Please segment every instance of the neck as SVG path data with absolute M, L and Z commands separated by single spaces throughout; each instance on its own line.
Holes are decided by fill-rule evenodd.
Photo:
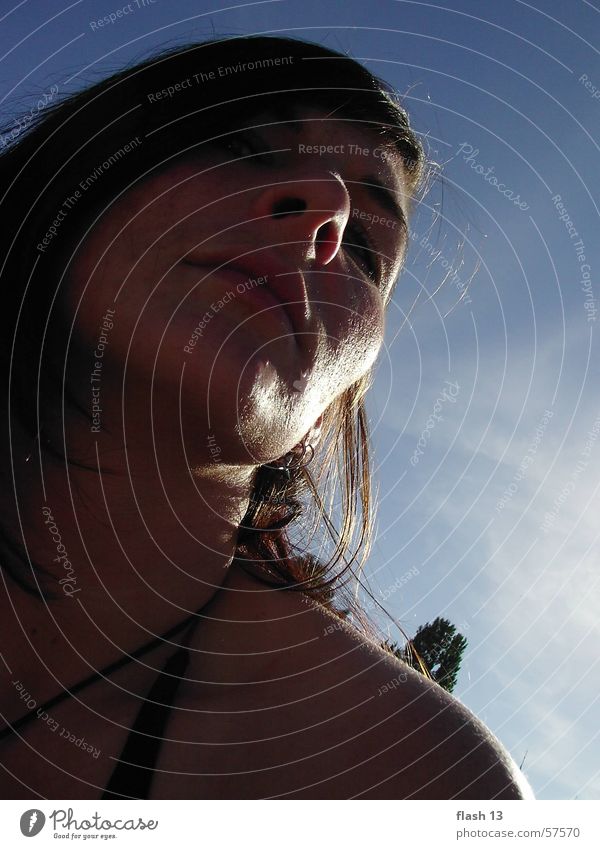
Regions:
M 48 592 L 46 602 L 30 597 L 10 582 L 2 608 L 16 617 L 19 624 L 13 629 L 13 662 L 25 640 L 33 650 L 23 652 L 23 667 L 30 675 L 35 656 L 50 673 L 39 684 L 39 700 L 54 691 L 53 674 L 68 686 L 163 633 L 209 602 L 223 584 L 235 552 L 239 524 L 247 508 L 255 467 L 213 463 L 205 457 L 190 458 L 158 421 L 152 435 L 132 434 L 128 444 L 115 438 L 113 429 L 94 435 L 94 451 L 82 456 L 83 433 L 71 424 L 65 429 L 67 449 L 90 469 L 42 455 L 42 474 L 39 463 L 37 443 L 32 446 L 30 438 L 13 439 L 13 469 L 6 461 L 2 499 L 9 535 L 19 543 L 22 535 L 32 561 L 48 573 L 42 584 Z M 62 439 L 50 430 L 52 445 L 62 445 Z M 12 665 L 13 674 L 19 678 L 19 669 Z M 14 470 L 16 497 L 11 483 Z
M 281 698 L 281 684 L 285 680 L 286 696 L 306 684 L 306 675 L 299 680 L 289 673 L 291 669 L 306 670 L 309 675 L 315 664 L 314 649 L 318 641 L 320 649 L 326 649 L 327 640 L 319 641 L 327 624 L 337 620 L 318 603 L 300 591 L 276 589 L 247 573 L 239 562 L 235 561 L 228 573 L 222 589 L 201 612 L 189 640 L 191 660 L 188 676 L 193 685 L 183 687 L 182 694 L 197 704 L 218 706 L 224 700 L 235 701 L 237 708 L 250 707 L 254 702 L 275 705 Z

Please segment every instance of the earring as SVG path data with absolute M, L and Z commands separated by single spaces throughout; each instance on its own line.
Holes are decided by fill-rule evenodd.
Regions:
M 265 464 L 266 468 L 284 473 L 288 482 L 291 478 L 292 472 L 304 467 L 308 466 L 314 457 L 314 450 L 312 445 L 303 440 L 299 445 L 299 451 L 293 450 L 286 454 L 279 465 Z

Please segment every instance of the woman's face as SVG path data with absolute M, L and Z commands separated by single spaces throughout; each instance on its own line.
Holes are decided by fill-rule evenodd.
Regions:
M 196 429 L 195 439 L 220 433 L 219 444 L 235 454 L 234 443 L 259 463 L 281 456 L 301 439 L 323 410 L 371 367 L 382 342 L 385 297 L 399 271 L 406 241 L 402 218 L 407 202 L 400 159 L 367 126 L 327 117 L 324 112 L 299 107 L 291 120 L 278 120 L 268 112 L 255 116 L 244 128 L 196 148 L 126 192 L 90 231 L 77 255 L 66 292 L 66 307 L 71 315 L 77 312 L 74 324 L 77 352 L 97 361 L 98 339 L 103 332 L 102 381 L 122 387 L 123 370 L 140 385 L 151 385 L 157 409 L 162 392 L 181 388 L 181 413 Z M 103 328 L 103 318 L 110 308 L 111 329 Z

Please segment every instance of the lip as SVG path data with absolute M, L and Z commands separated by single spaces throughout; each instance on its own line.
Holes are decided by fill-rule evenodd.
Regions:
M 219 272 L 236 272 L 255 280 L 266 278 L 265 282 L 256 287 L 248 289 L 248 293 L 269 293 L 274 304 L 280 305 L 287 318 L 293 333 L 299 346 L 309 327 L 311 316 L 311 312 L 304 277 L 301 271 L 269 257 L 260 260 L 247 258 L 233 260 L 221 257 L 203 257 L 196 260 L 191 256 L 182 262 L 187 265 L 204 268 Z

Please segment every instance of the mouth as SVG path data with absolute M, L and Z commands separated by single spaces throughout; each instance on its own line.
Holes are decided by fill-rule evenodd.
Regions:
M 183 261 L 183 264 L 204 269 L 208 277 L 211 272 L 227 275 L 235 285 L 235 296 L 252 301 L 266 311 L 276 309 L 285 315 L 286 321 L 298 347 L 303 347 L 303 342 L 310 338 L 309 326 L 311 322 L 312 314 L 303 274 L 298 270 L 269 258 L 263 260 L 253 259 L 228 260 L 221 258 L 203 258 L 196 260 L 191 257 Z

